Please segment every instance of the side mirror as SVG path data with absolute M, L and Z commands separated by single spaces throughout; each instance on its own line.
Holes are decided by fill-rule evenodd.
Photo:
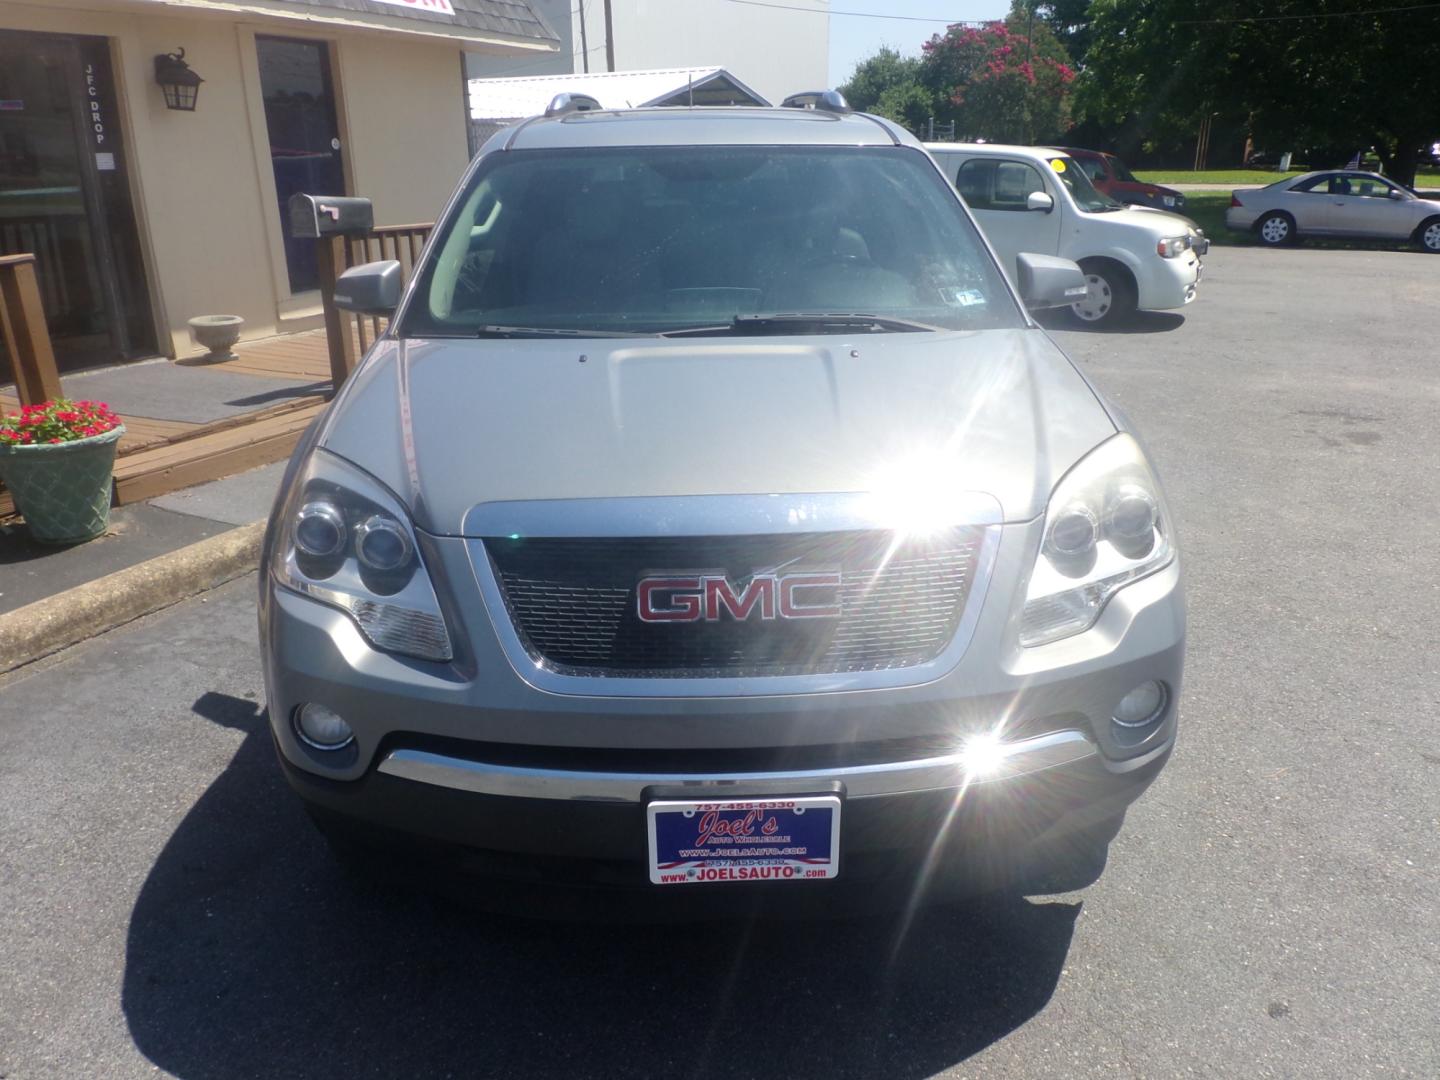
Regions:
M 1392 189 L 1389 192 L 1389 198 L 1398 201 L 1403 201 L 1407 198 L 1406 194 L 1398 190 Z
M 1016 256 L 1017 282 L 1022 299 L 1028 308 L 1034 310 L 1068 306 L 1084 298 L 1088 289 L 1084 273 L 1075 262 L 1057 257 L 1030 253 L 1022 253 Z
M 385 260 L 356 266 L 342 273 L 336 281 L 333 297 L 336 308 L 362 315 L 375 316 L 391 316 L 400 301 L 403 287 L 401 263 L 393 260 Z
M 1053 196 L 1045 192 L 1037 191 L 1031 193 L 1027 196 L 1026 207 L 1027 211 L 1037 211 L 1050 212 L 1054 206 Z

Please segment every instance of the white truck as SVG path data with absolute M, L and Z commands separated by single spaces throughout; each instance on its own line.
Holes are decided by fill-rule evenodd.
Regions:
M 930 143 L 926 147 L 969 206 L 1008 273 L 1015 274 L 1015 257 L 1022 252 L 1063 257 L 1079 264 L 1087 277 L 1087 296 L 1070 307 L 1081 324 L 1107 327 L 1122 324 L 1138 309 L 1157 310 L 1179 308 L 1194 300 L 1203 269 L 1201 258 L 1210 243 L 1194 223 L 1179 215 L 1146 208 L 1127 207 L 1096 190 L 1082 168 L 1063 152 L 1040 148 L 990 144 Z

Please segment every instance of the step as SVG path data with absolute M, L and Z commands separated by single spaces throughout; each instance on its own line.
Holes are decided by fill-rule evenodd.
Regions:
M 115 468 L 115 505 L 122 505 L 137 502 L 282 460 L 288 457 L 305 431 L 324 409 L 324 402 L 319 402 L 302 408 L 294 409 L 253 422 L 133 452 L 117 460 Z

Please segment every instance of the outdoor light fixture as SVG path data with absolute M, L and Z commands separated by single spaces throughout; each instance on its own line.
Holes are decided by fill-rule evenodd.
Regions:
M 174 53 L 156 55 L 154 59 L 156 81 L 162 89 L 167 109 L 180 111 L 195 111 L 199 87 L 204 80 L 190 68 L 184 59 L 185 51 L 183 47 Z

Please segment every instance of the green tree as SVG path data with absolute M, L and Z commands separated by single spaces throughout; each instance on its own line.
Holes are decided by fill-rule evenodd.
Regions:
M 1008 19 L 972 26 L 954 24 L 922 45 L 921 79 L 938 100 L 937 118 L 956 121 L 957 131 L 962 137 L 1021 143 L 1045 142 L 1057 137 L 1069 126 L 1070 87 L 1076 76 L 1067 53 L 1046 23 L 1018 0 Z
M 1440 9 L 1366 14 L 1351 0 L 1095 0 L 1090 4 L 1091 36 L 1080 94 L 1081 106 L 1097 119 L 1114 124 L 1127 119 L 1149 133 L 1168 134 L 1181 127 L 1193 131 L 1202 117 L 1213 113 L 1247 125 L 1255 139 L 1267 146 L 1374 146 L 1387 173 L 1400 183 L 1412 186 L 1421 149 L 1440 134 L 1440 98 L 1426 90 L 1434 72 L 1435 41 L 1440 32 Z
M 854 109 L 887 117 L 913 131 L 919 131 L 934 112 L 936 105 L 933 94 L 920 82 L 921 62 L 919 58 L 905 57 L 892 48 L 882 47 L 877 53 L 858 64 L 849 81 L 839 88 Z
M 1033 4 L 1034 13 L 1051 30 L 1070 58 L 1072 66 L 1083 71 L 1091 38 L 1091 12 L 1092 0 L 1049 0 Z

